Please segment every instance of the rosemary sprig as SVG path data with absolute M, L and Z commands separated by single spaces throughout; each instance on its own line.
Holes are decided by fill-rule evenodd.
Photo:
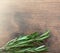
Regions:
M 4 52 L 9 53 L 29 53 L 34 52 L 32 53 L 37 53 L 45 51 L 47 51 L 47 49 L 48 49 L 46 45 L 44 45 L 42 41 L 43 41 L 51 36 L 49 35 L 50 31 L 49 31 L 46 32 L 41 35 L 40 36 L 38 32 L 36 32 L 32 34 L 23 36 L 21 35 L 20 37 L 16 37 L 16 38 L 8 42 L 4 47 L 4 49 L 2 48 L 0 49 L 0 53 Z M 36 44 L 35 45 L 35 43 L 36 43 Z

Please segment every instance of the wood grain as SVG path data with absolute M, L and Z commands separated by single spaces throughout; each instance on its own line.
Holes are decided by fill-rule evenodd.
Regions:
M 25 33 L 23 34 L 28 34 L 32 33 L 36 31 L 40 33 L 40 32 L 44 32 L 49 29 L 50 31 L 51 29 L 51 34 L 52 34 L 50 39 L 48 40 L 49 52 L 47 53 L 60 53 L 60 0 L 11 0 L 13 1 L 9 0 L 4 0 L 0 1 L 0 47 L 4 45 L 6 42 L 10 40 L 16 36 L 18 36 L 15 34 L 19 34 L 20 32 L 20 34 Z

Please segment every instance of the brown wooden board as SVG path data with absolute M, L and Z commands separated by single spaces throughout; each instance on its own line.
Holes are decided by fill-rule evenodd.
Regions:
M 35 31 L 40 33 L 43 32 L 47 31 L 48 29 L 51 30 L 51 37 L 48 41 L 49 52 L 47 53 L 60 53 L 60 0 L 1 0 L 0 3 L 0 48 L 2 46 L 7 42 L 17 36 L 17 34 L 19 34 L 20 32 L 20 34 L 24 33 L 25 34 L 29 34 L 35 32 Z

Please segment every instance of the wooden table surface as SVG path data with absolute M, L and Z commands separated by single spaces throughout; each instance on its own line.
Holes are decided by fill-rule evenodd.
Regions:
M 51 35 L 52 33 L 51 37 L 48 42 L 49 48 L 49 52 L 47 53 L 60 53 L 60 0 L 1 0 L 0 3 L 0 48 L 2 46 L 8 41 L 17 36 L 16 34 L 20 33 L 20 34 L 24 33 L 25 34 L 29 34 L 35 32 L 35 31 L 40 32 L 44 32 L 48 30 L 48 29 L 51 30 Z

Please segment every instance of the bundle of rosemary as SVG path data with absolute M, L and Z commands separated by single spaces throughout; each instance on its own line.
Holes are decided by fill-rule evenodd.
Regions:
M 43 44 L 43 41 L 47 39 L 47 37 L 48 39 L 50 35 L 49 34 L 50 31 L 48 31 L 46 32 L 41 35 L 37 32 L 34 33 L 29 35 L 21 35 L 18 37 L 17 37 L 14 39 L 8 42 L 5 46 L 3 46 L 5 47 L 0 49 L 0 53 L 37 53 L 44 52 L 48 50 L 48 47 L 47 46 Z

